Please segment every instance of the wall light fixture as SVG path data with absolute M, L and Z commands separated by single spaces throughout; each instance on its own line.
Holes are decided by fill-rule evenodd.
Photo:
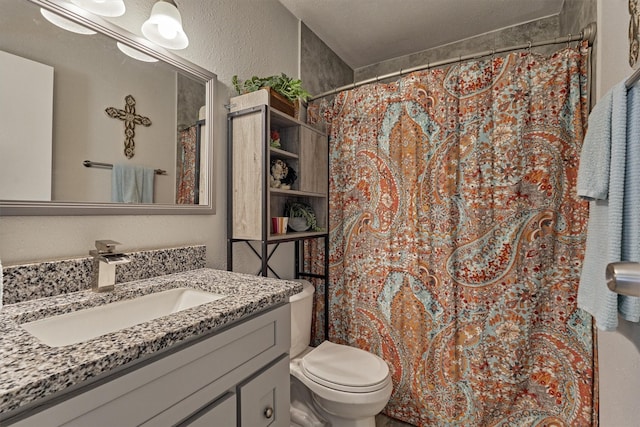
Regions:
M 74 33 L 87 35 L 91 35 L 96 34 L 96 32 L 85 27 L 72 21 L 62 17 L 56 14 L 45 9 L 40 8 L 40 12 L 45 19 L 56 26 L 60 28 Z
M 116 42 L 117 46 L 120 51 L 126 55 L 137 60 L 145 62 L 156 62 L 159 61 L 155 58 L 141 52 L 129 46 L 119 42 Z
M 107 17 L 115 17 L 123 15 L 125 12 L 126 8 L 123 0 L 71 0 L 72 3 L 92 13 Z
M 181 16 L 174 2 L 170 0 L 160 0 L 155 3 L 149 19 L 142 24 L 142 32 L 145 37 L 151 41 L 163 47 L 170 49 L 183 49 L 188 46 L 189 40 L 182 27 L 182 23 Z

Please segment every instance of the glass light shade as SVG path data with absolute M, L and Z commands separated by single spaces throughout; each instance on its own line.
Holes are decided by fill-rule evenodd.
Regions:
M 142 25 L 142 34 L 149 40 L 163 47 L 170 49 L 183 49 L 187 47 L 189 42 L 187 36 L 182 27 L 182 23 L 180 14 L 178 10 L 173 4 L 163 1 L 158 1 L 153 6 L 150 18 Z
M 91 35 L 96 34 L 96 32 L 74 22 L 53 13 L 45 9 L 40 8 L 40 12 L 45 19 L 58 27 L 71 32 L 79 34 L 87 35 Z
M 103 16 L 110 17 L 115 17 L 123 15 L 125 12 L 126 8 L 123 0 L 71 0 L 71 2 L 84 9 L 92 13 Z
M 117 46 L 120 51 L 126 55 L 137 60 L 145 62 L 155 62 L 159 61 L 155 58 L 141 52 L 124 44 L 117 42 Z

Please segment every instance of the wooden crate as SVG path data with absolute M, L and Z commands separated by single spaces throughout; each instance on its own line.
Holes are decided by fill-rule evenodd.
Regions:
M 269 91 L 270 102 L 270 106 L 282 112 L 295 118 L 298 118 L 298 99 L 294 102 L 285 97 L 274 90 L 270 88 L 263 88 Z

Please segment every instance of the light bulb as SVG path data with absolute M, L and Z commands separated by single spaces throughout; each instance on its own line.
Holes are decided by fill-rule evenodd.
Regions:
M 171 40 L 175 38 L 178 32 L 175 28 L 175 24 L 174 26 L 173 23 L 169 22 L 162 22 L 158 24 L 158 32 L 166 39 L 167 39 Z
M 71 0 L 71 2 L 84 9 L 90 12 L 102 16 L 113 17 L 122 16 L 125 12 L 126 8 L 123 0 Z

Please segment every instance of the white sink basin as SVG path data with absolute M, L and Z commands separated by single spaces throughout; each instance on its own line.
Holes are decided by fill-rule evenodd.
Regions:
M 52 347 L 58 347 L 83 342 L 96 337 L 158 318 L 190 308 L 220 299 L 226 296 L 187 288 L 177 288 L 135 298 L 50 317 L 27 323 L 20 326 L 44 343 Z

